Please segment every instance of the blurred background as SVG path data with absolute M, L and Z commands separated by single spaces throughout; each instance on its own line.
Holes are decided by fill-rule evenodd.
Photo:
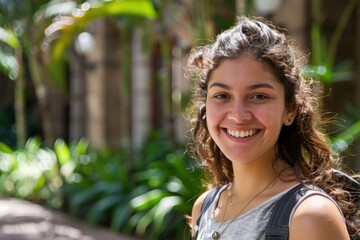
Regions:
M 189 234 L 183 216 L 190 213 L 194 199 L 202 191 L 201 172 L 194 160 L 189 158 L 185 150 L 189 131 L 184 115 L 190 98 L 192 79 L 184 70 L 187 54 L 192 47 L 210 42 L 217 34 L 233 25 L 237 15 L 262 16 L 282 27 L 310 54 L 305 73 L 324 84 L 324 107 L 336 121 L 327 127 L 332 146 L 344 156 L 344 162 L 348 169 L 355 172 L 360 172 L 360 48 L 360 8 L 358 0 L 132 0 L 90 0 L 86 1 L 48 0 L 0 0 L 0 196 L 29 200 L 69 214 L 92 224 L 105 226 L 112 230 L 151 239 L 182 239 Z

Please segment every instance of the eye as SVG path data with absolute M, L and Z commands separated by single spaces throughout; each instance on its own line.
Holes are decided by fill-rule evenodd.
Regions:
M 264 94 L 262 94 L 258 93 L 260 94 L 255 94 L 250 97 L 251 99 L 258 100 L 265 100 L 270 98 L 266 95 Z
M 219 94 L 215 94 L 214 97 L 214 98 L 219 99 L 228 99 L 229 98 L 228 94 L 222 93 L 217 93 Z

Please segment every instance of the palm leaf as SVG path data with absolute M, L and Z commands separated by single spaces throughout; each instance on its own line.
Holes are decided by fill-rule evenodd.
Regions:
M 19 67 L 16 57 L 12 54 L 7 52 L 4 52 L 0 47 L 0 72 L 4 73 L 6 75 L 11 79 L 14 80 L 18 77 Z
M 17 37 L 13 32 L 8 30 L 1 27 L 0 28 L 0 41 L 5 43 L 11 47 L 15 49 L 16 48 L 20 45 L 19 41 Z
M 332 142 L 332 146 L 335 151 L 337 151 L 341 152 L 347 149 L 349 145 L 353 143 L 355 140 L 359 138 L 360 134 L 360 121 L 359 121 L 355 123 L 350 127 L 342 133 L 335 138 Z
M 151 19 L 155 19 L 157 16 L 156 12 L 150 0 L 115 0 L 111 1 L 105 2 L 99 5 L 93 6 L 75 16 L 69 17 L 65 17 L 59 18 L 59 21 L 55 22 L 48 27 L 48 36 L 51 37 L 55 32 L 59 31 L 61 32 L 61 36 L 55 43 L 53 47 L 53 59 L 60 59 L 64 52 L 72 42 L 76 35 L 80 32 L 91 22 L 101 17 L 108 17 L 120 15 L 133 15 L 141 17 L 145 17 Z
M 141 211 L 149 208 L 155 205 L 163 198 L 169 194 L 167 192 L 160 189 L 155 189 L 151 191 L 150 191 L 132 199 L 130 203 L 134 210 L 137 211 Z

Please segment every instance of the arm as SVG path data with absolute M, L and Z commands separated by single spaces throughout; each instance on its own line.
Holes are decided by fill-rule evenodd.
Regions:
M 196 222 L 200 214 L 202 205 L 203 205 L 205 197 L 206 197 L 209 191 L 207 191 L 200 195 L 195 202 L 192 209 L 191 224 L 191 234 L 193 237 L 195 233 L 195 229 L 194 228 L 196 224 Z
M 346 225 L 342 216 L 337 207 L 331 200 L 319 195 L 314 195 L 305 200 L 299 206 L 296 210 L 291 221 L 290 234 L 290 240 L 304 240 L 302 239 L 311 240 L 350 240 L 346 227 Z

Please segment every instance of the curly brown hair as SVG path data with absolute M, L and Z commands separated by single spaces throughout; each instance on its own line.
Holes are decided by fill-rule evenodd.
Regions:
M 208 82 L 213 71 L 224 59 L 234 59 L 244 54 L 250 54 L 260 61 L 266 64 L 284 87 L 285 91 L 285 101 L 287 106 L 297 111 L 294 122 L 289 126 L 283 126 L 281 130 L 277 145 L 278 158 L 284 160 L 294 169 L 296 177 L 302 181 L 309 181 L 325 190 L 340 206 L 345 216 L 349 233 L 354 236 L 359 234 L 360 225 L 357 214 L 359 210 L 352 202 L 350 195 L 335 179 L 332 173 L 333 166 L 339 162 L 339 156 L 333 152 L 326 136 L 321 128 L 325 122 L 321 115 L 321 101 L 322 87 L 318 82 L 304 77 L 301 71 L 307 60 L 307 55 L 296 46 L 295 42 L 280 29 L 264 19 L 256 18 L 241 17 L 235 26 L 223 32 L 217 36 L 214 42 L 207 45 L 195 48 L 190 53 L 188 63 L 188 69 L 195 76 L 194 80 L 191 105 L 189 109 L 189 118 L 191 126 L 192 138 L 189 148 L 194 157 L 201 160 L 208 175 L 207 182 L 213 186 L 226 184 L 233 180 L 234 175 L 231 161 L 225 156 L 211 137 L 207 128 L 205 113 L 206 109 L 205 102 Z

